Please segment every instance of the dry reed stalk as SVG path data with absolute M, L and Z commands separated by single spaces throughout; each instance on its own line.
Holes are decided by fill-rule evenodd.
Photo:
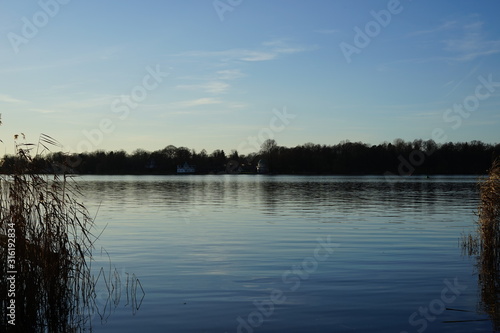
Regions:
M 483 246 L 486 246 L 497 255 L 500 243 L 500 163 L 500 159 L 497 159 L 493 164 L 491 169 L 490 169 L 488 178 L 481 183 L 480 188 L 479 224 L 481 238 L 484 242 Z
M 94 222 L 84 205 L 77 200 L 82 196 L 71 176 L 55 174 L 48 175 L 44 174 L 47 170 L 61 169 L 41 165 L 37 159 L 44 152 L 49 151 L 48 145 L 60 145 L 49 136 L 42 135 L 37 145 L 25 144 L 16 144 L 17 154 L 14 174 L 0 176 L 0 293 L 2 297 L 0 301 L 0 332 L 79 332 L 92 330 L 92 318 L 100 313 L 96 298 L 96 286 L 100 277 L 95 278 L 91 271 L 93 243 L 98 239 L 92 233 Z M 16 326 L 8 325 L 8 311 L 7 307 L 9 300 L 5 298 L 10 288 L 7 278 L 7 272 L 16 269 L 15 296 L 15 306 Z M 119 278 L 117 283 L 105 284 L 104 289 L 116 306 L 120 299 Z M 15 235 L 15 268 L 8 267 L 8 245 L 10 236 Z M 134 274 L 135 289 L 129 292 L 127 287 L 127 300 L 130 293 L 137 311 L 142 300 L 136 301 L 137 285 L 144 296 L 144 289 Z M 34 158 L 29 154 L 35 147 L 37 152 Z
M 89 260 L 91 260 L 93 237 L 91 233 L 93 222 L 84 205 L 77 201 L 78 189 L 69 183 L 69 178 L 65 175 L 42 175 L 40 170 L 34 167 L 33 159 L 30 155 L 31 145 L 17 145 L 17 158 L 15 174 L 2 177 L 0 196 L 0 220 L 1 268 L 0 290 L 2 301 L 0 325 L 10 331 L 27 332 L 65 332 L 83 329 L 87 325 L 85 311 L 89 311 L 93 283 L 89 271 Z M 16 275 L 15 304 L 16 326 L 7 324 L 7 300 L 3 298 L 9 293 L 6 278 L 7 266 L 7 237 L 9 229 L 14 230 L 15 240 L 15 267 Z M 51 144 L 53 139 L 42 135 L 41 144 Z
M 491 318 L 496 329 L 500 329 L 500 308 L 499 304 L 500 294 L 500 159 L 496 159 L 489 171 L 488 178 L 484 180 L 480 183 L 480 203 L 478 211 L 479 256 L 478 257 L 478 273 L 481 297 L 481 303 L 484 311 L 488 313 Z

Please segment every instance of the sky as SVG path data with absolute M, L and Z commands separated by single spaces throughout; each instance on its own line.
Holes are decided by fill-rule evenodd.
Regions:
M 322 0 L 186 0 L 112 1 L 42 0 L 36 1 L 0 0 L 0 111 L 2 118 L 0 136 L 6 153 L 13 153 L 14 135 L 24 133 L 28 142 L 37 142 L 41 132 L 62 142 L 64 152 L 75 152 L 122 149 L 130 153 L 137 149 L 152 151 L 171 145 L 210 152 L 219 148 L 228 153 L 234 149 L 245 154 L 256 151 L 266 139 L 274 139 L 281 146 L 292 147 L 310 142 L 331 145 L 344 140 L 377 144 L 399 138 L 459 142 L 477 140 L 489 143 L 500 143 L 500 1 L 428 0 Z

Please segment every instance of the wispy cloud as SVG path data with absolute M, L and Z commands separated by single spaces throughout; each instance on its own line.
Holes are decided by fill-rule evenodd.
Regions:
M 295 46 L 291 45 L 284 39 L 279 39 L 262 43 L 261 46 L 251 49 L 230 49 L 218 51 L 190 51 L 179 54 L 177 54 L 178 56 L 197 57 L 217 57 L 224 61 L 238 61 L 253 62 L 268 61 L 276 59 L 280 56 L 286 54 L 292 54 L 304 52 L 313 49 L 312 47 Z
M 307 46 L 309 47 L 304 46 L 294 45 L 290 43 L 288 39 L 278 39 L 262 43 L 266 47 L 271 47 L 271 53 L 276 55 L 276 57 L 280 55 L 289 54 L 295 54 L 313 50 L 317 47 L 311 46 Z
M 218 71 L 212 75 L 202 77 L 198 78 L 194 77 L 188 77 L 187 79 L 199 81 L 204 81 L 203 83 L 185 84 L 177 85 L 176 87 L 177 89 L 188 90 L 196 91 L 196 90 L 211 94 L 221 94 L 226 93 L 232 86 L 227 82 L 241 78 L 245 76 L 239 69 L 229 69 L 227 70 L 222 70 Z
M 440 25 L 436 27 L 429 29 L 425 30 L 421 30 L 415 31 L 409 34 L 408 33 L 408 37 L 425 35 L 432 34 L 440 32 L 447 30 L 449 30 L 457 26 L 458 21 L 452 20 L 454 21 L 447 21 Z
M 228 106 L 229 108 L 234 109 L 243 109 L 247 107 L 248 107 L 248 105 L 243 103 L 230 103 Z
M 237 60 L 249 62 L 262 61 L 266 61 L 275 59 L 278 55 L 277 53 L 244 49 L 228 49 L 230 50 L 216 51 L 190 51 L 179 54 L 179 56 L 196 57 L 215 57 L 219 58 L 223 61 L 228 61 Z
M 449 52 L 457 54 L 458 55 L 454 58 L 459 61 L 469 61 L 481 56 L 493 54 L 500 52 L 500 40 L 487 40 L 484 35 L 482 27 L 483 26 L 483 22 L 478 21 L 473 23 L 463 26 L 463 36 L 460 38 L 448 39 L 444 41 L 444 49 Z
M 455 82 L 456 81 L 453 80 L 449 81 L 443 85 L 443 88 L 445 88 L 455 83 Z
M 207 93 L 216 94 L 221 94 L 227 92 L 227 91 L 230 87 L 230 85 L 224 82 L 220 81 L 212 81 L 205 83 L 201 84 L 183 85 L 178 85 L 176 88 L 184 90 L 199 90 L 203 91 Z
M 8 95 L 2 94 L 0 94 L 0 102 L 7 103 L 11 103 L 15 104 L 20 103 L 24 103 L 26 102 L 12 97 Z
M 223 70 L 219 71 L 216 73 L 219 79 L 224 80 L 232 80 L 244 77 L 245 75 L 238 69 L 233 69 L 229 70 Z
M 178 108 L 186 108 L 202 106 L 207 105 L 219 104 L 223 102 L 219 100 L 214 98 L 200 98 L 198 99 L 191 100 L 176 102 L 171 104 L 171 106 Z
M 434 62 L 466 62 L 471 61 L 483 56 L 500 53 L 500 40 L 488 40 L 483 28 L 483 22 L 477 20 L 477 16 L 473 14 L 466 24 L 456 20 L 445 22 L 437 27 L 426 30 L 416 31 L 409 34 L 406 36 L 415 38 L 426 35 L 433 35 L 432 38 L 425 36 L 425 44 L 426 48 L 435 47 L 443 52 L 437 55 L 428 57 L 418 57 L 406 59 L 402 59 L 379 65 L 378 69 L 382 71 L 387 70 L 389 65 L 410 63 L 419 64 Z
M 174 87 L 181 90 L 196 91 L 205 95 L 219 96 L 228 93 L 233 87 L 233 81 L 246 77 L 246 74 L 240 69 L 235 67 L 236 65 L 244 67 L 243 62 L 248 64 L 274 60 L 279 58 L 311 50 L 314 48 L 297 45 L 286 39 L 275 39 L 264 42 L 253 48 L 235 48 L 223 50 L 211 50 L 205 51 L 201 50 L 184 52 L 174 56 L 182 57 L 211 62 L 215 62 L 218 69 L 210 74 L 196 77 L 183 77 L 185 82 Z M 224 112 L 237 111 L 248 107 L 248 105 L 239 101 L 230 101 L 220 98 L 207 97 L 172 103 L 167 108 L 180 114 L 188 114 L 185 112 L 199 112 L 196 110 L 186 110 L 186 109 L 219 104 Z
M 456 83 L 453 81 L 450 82 L 445 85 L 445 87 L 452 83 L 455 83 L 451 90 L 444 96 L 447 97 L 453 93 L 461 84 L 467 80 L 478 71 L 479 67 L 480 66 L 475 66 L 469 73 L 458 82 Z
M 44 109 L 34 108 L 30 108 L 29 111 L 31 111 L 43 114 L 49 114 L 58 112 L 60 112 L 52 109 Z
M 240 60 L 251 62 L 256 61 L 266 61 L 275 59 L 278 55 L 278 52 L 265 52 L 259 51 L 243 50 L 242 49 L 240 57 L 239 55 Z
M 423 118 L 434 118 L 442 116 L 442 112 L 435 111 L 433 112 L 420 112 L 413 114 L 413 117 L 422 119 Z M 411 118 L 411 115 L 410 116 Z

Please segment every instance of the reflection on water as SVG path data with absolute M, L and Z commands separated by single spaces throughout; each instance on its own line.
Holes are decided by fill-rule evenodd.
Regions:
M 271 289 L 290 290 L 282 275 L 313 254 L 319 237 L 329 237 L 340 246 L 328 260 L 321 262 L 296 291 L 288 293 L 286 302 L 275 305 L 272 315 L 265 317 L 256 331 L 323 332 L 417 331 L 419 327 L 411 324 L 409 316 L 441 295 L 444 280 L 457 279 L 468 287 L 450 306 L 455 310 L 444 310 L 429 324 L 425 332 L 453 332 L 490 331 L 490 326 L 476 311 L 477 277 L 470 274 L 474 263 L 463 258 L 457 246 L 460 234 L 473 228 L 478 197 L 475 177 L 410 178 L 356 177 L 306 177 L 250 175 L 225 175 L 221 176 L 142 176 L 81 177 L 78 181 L 84 192 L 90 209 L 99 212 L 97 222 L 101 227 L 108 225 L 99 241 L 110 253 L 119 269 L 137 272 L 148 296 L 142 304 L 141 312 L 133 317 L 118 308 L 103 327 L 94 327 L 97 332 L 132 332 L 146 328 L 151 331 L 194 332 L 235 332 L 238 326 L 237 318 L 246 316 L 256 309 L 254 303 L 268 301 Z
M 102 323 L 106 323 L 114 311 L 120 306 L 130 309 L 131 314 L 135 315 L 140 308 L 145 297 L 145 291 L 138 277 L 133 273 L 126 272 L 124 269 L 119 270 L 111 264 L 111 260 L 106 252 L 109 263 L 108 267 L 101 266 L 97 273 L 92 277 L 92 287 L 93 291 L 92 298 L 92 306 L 88 309 L 90 319 L 96 319 Z M 101 252 L 101 260 L 104 259 L 103 253 L 104 249 Z M 94 258 L 94 260 L 99 260 L 100 258 Z
M 292 207 L 299 209 L 321 206 L 337 210 L 349 210 L 356 207 L 362 210 L 382 204 L 386 204 L 392 209 L 397 211 L 409 209 L 416 210 L 431 209 L 445 202 L 462 208 L 464 204 L 473 209 L 477 199 L 477 194 L 474 187 L 475 178 L 457 179 L 441 178 L 430 180 L 423 178 L 401 181 L 398 177 L 385 181 L 375 177 L 314 177 L 314 181 L 304 178 L 294 177 L 246 176 L 180 176 L 178 177 L 98 177 L 94 180 L 90 177 L 84 177 L 85 181 L 81 184 L 88 191 L 88 195 L 120 207 L 140 206 L 144 203 L 166 205 L 175 210 L 183 209 L 182 204 L 189 206 L 197 204 L 218 205 L 236 204 L 240 201 L 255 205 L 256 208 L 271 212 Z

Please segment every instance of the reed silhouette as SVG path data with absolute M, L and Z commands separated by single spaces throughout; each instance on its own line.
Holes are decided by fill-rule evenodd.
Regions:
M 498 158 L 494 163 L 489 173 L 489 177 L 482 183 L 480 189 L 481 201 L 479 211 L 479 228 L 481 251 L 478 262 L 480 289 L 483 309 L 489 314 L 493 321 L 496 330 L 500 329 L 500 308 L 499 304 L 500 288 L 500 161 Z
M 94 220 L 84 205 L 77 200 L 82 197 L 77 185 L 72 177 L 65 174 L 46 174 L 46 170 L 53 169 L 38 161 L 51 145 L 60 146 L 55 139 L 42 134 L 37 145 L 17 142 L 25 135 L 16 136 L 16 162 L 12 174 L 2 176 L 0 180 L 0 292 L 1 308 L 0 331 L 15 332 L 74 332 L 91 330 L 92 318 L 100 313 L 96 290 L 99 279 L 94 277 L 91 272 L 92 251 L 97 237 L 93 234 Z M 118 296 L 116 286 L 112 281 L 101 286 L 113 302 Z M 133 282 L 136 293 L 138 284 L 143 293 L 142 287 L 135 276 Z M 15 311 L 8 307 L 15 302 Z
M 8 275 L 15 281 L 15 295 L 9 299 L 5 299 L 11 286 L 3 275 L 0 284 L 2 299 L 2 326 L 10 331 L 25 332 L 71 332 L 85 324 L 85 316 L 82 315 L 91 298 L 92 284 L 88 261 L 92 253 L 93 237 L 91 233 L 93 221 L 85 207 L 75 199 L 79 194 L 77 188 L 66 175 L 44 175 L 35 162 L 48 145 L 57 145 L 57 141 L 43 134 L 38 145 L 17 142 L 19 136 L 15 137 L 17 158 L 13 174 L 1 178 L 0 210 L 0 230 L 2 246 L 1 272 L 5 275 L 9 272 L 16 272 Z M 9 253 L 13 259 L 7 268 L 8 248 L 8 238 L 15 238 L 14 252 Z M 15 300 L 15 317 L 6 309 L 11 300 Z M 38 152 L 31 156 L 34 149 Z M 15 321 L 7 322 L 14 317 Z
M 500 219 L 500 159 L 496 159 L 493 163 L 486 179 L 481 180 L 479 184 L 480 192 L 480 202 L 478 210 L 478 217 L 477 230 L 476 234 L 470 234 L 464 237 L 462 241 L 462 246 L 468 255 L 473 255 L 477 257 L 477 267 L 480 298 L 479 306 L 480 310 L 488 314 L 493 323 L 495 330 L 500 330 Z

